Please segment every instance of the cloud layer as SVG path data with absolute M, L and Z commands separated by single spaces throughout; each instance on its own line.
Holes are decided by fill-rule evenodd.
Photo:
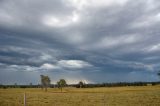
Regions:
M 54 82 L 60 78 L 65 78 L 70 82 L 73 80 L 84 80 L 90 82 L 100 82 L 131 81 L 158 81 L 157 72 L 160 68 L 160 59 L 159 55 L 160 49 L 160 30 L 160 2 L 157 0 L 141 0 L 137 1 L 129 0 L 100 0 L 102 1 L 94 0 L 52 0 L 54 1 L 46 0 L 0 0 L 0 83 L 31 83 L 29 82 L 38 83 L 40 73 L 41 74 L 45 74 L 50 76 Z M 17 76 L 24 76 L 21 78 L 17 78 Z

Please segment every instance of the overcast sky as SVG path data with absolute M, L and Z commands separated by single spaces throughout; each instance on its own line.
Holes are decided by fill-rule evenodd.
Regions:
M 54 84 L 58 79 L 63 78 L 69 83 L 76 83 L 81 80 L 87 83 L 119 82 L 148 81 L 158 81 L 159 79 L 157 75 L 158 70 L 160 70 L 160 0 L 0 0 L 0 84 L 28 84 L 31 82 L 34 84 L 40 83 L 40 74 L 48 75 Z

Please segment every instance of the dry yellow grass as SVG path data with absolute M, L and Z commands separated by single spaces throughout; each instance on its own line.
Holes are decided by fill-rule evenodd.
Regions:
M 0 89 L 0 106 L 23 106 L 23 96 L 24 92 L 26 92 L 27 102 L 27 106 L 160 106 L 160 86 L 143 86 L 139 87 L 121 87 L 101 88 L 65 88 L 62 94 L 59 89 L 55 88 L 52 88 L 48 89 L 48 92 L 44 92 L 39 88 L 35 88 L 19 89 L 21 88 Z

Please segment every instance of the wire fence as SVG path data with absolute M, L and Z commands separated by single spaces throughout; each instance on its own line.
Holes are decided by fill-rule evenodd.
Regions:
M 9 94 L 1 96 L 0 97 L 0 106 L 107 106 L 106 102 L 107 103 L 105 94 L 91 93 L 58 93 L 51 93 L 53 94 L 48 93 L 44 94 L 32 93 L 15 93 L 13 94 Z

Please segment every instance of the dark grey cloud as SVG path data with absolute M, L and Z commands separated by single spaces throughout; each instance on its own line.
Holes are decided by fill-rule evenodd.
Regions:
M 0 83 L 12 83 L 16 82 L 23 83 L 27 83 L 31 82 L 38 83 L 38 78 L 40 74 L 46 74 L 51 76 L 53 83 L 61 77 L 65 78 L 71 83 L 80 80 L 84 80 L 87 82 L 102 82 L 107 81 L 111 82 L 120 81 L 158 81 L 156 74 L 160 67 L 159 68 L 160 57 L 159 59 L 160 45 L 159 29 L 160 27 L 160 2 L 157 0 L 141 0 L 137 1 L 127 0 L 103 0 L 99 1 L 95 0 L 55 0 L 51 1 L 47 0 L 1 0 L 0 3 L 0 74 Z M 16 77 L 21 75 L 25 77 L 23 81 Z M 10 80 L 5 78 L 10 77 Z

